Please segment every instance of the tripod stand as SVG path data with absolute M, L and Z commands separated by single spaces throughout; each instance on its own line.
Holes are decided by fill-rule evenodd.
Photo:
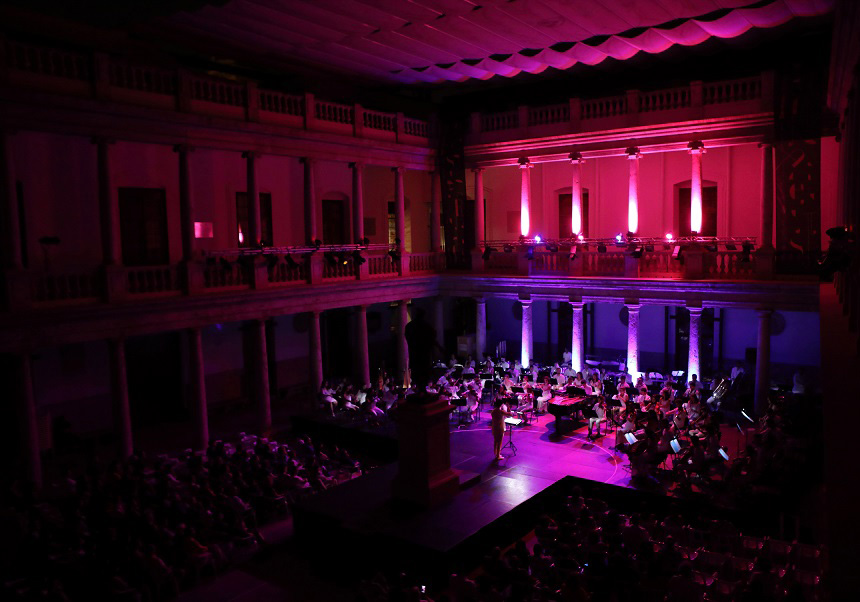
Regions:
M 523 420 L 516 418 L 506 418 L 505 423 L 510 427 L 508 430 L 509 436 L 508 441 L 501 449 L 503 450 L 509 448 L 512 450 L 514 457 L 517 453 L 517 448 L 513 441 L 513 435 L 514 427 L 522 424 Z

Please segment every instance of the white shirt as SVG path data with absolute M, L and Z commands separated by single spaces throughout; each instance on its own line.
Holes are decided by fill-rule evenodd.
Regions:
M 569 351 L 565 351 L 563 354 L 563 363 L 568 364 L 570 364 L 572 360 L 572 353 Z

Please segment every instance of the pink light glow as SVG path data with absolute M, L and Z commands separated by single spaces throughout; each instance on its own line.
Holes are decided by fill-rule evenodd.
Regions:
M 580 233 L 577 237 L 577 238 L 579 241 L 583 241 L 584 240 L 584 236 L 581 234 Z
M 522 171 L 521 182 L 521 235 L 527 238 L 530 228 L 530 168 L 531 166 L 527 159 L 520 160 L 520 167 Z
M 627 150 L 628 155 L 629 167 L 628 198 L 628 232 L 635 233 L 638 231 L 638 200 L 639 178 L 639 149 L 634 147 Z
M 666 235 L 666 239 L 670 241 L 672 241 L 674 238 L 672 233 L 667 233 Z
M 239 244 L 243 244 L 244 240 L 244 235 L 241 226 L 241 224 L 238 229 L 238 238 Z
M 700 233 L 702 230 L 702 155 L 704 151 L 700 142 L 692 142 L 690 151 L 692 167 L 691 190 L 690 227 L 692 232 Z

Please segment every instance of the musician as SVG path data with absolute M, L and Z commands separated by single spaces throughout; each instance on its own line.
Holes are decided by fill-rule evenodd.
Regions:
M 599 396 L 597 402 L 592 407 L 597 416 L 589 417 L 588 430 L 588 439 L 596 438 L 600 437 L 600 424 L 606 420 L 605 415 L 605 400 L 603 396 Z M 592 427 L 596 424 L 596 435 L 592 438 Z
M 582 372 L 577 372 L 573 382 L 573 385 L 579 387 L 584 387 L 585 383 L 585 380 L 582 374 Z
M 494 440 L 494 446 L 493 451 L 495 460 L 500 460 L 504 459 L 501 453 L 501 449 L 505 430 L 506 430 L 505 418 L 513 416 L 513 413 L 509 411 L 507 407 L 502 400 L 497 400 L 494 405 L 491 415 L 491 428 Z
M 636 381 L 634 388 L 638 391 L 642 391 L 640 390 L 647 387 L 644 377 L 643 376 L 639 376 Z
M 337 407 L 338 403 L 337 399 L 335 397 L 335 390 L 329 385 L 328 381 L 324 381 L 321 388 L 320 392 L 321 398 L 324 403 L 328 404 L 332 416 L 334 416 L 334 409 Z
M 476 370 L 475 369 L 475 363 L 472 359 L 472 361 L 468 361 L 464 368 L 463 373 L 464 375 L 468 375 L 475 374 Z
M 738 378 L 742 377 L 745 372 L 741 362 L 737 361 L 732 369 L 730 374 L 730 378 L 732 382 L 736 381 Z
M 620 377 L 617 386 L 617 388 L 620 392 L 622 389 L 626 389 L 630 388 L 630 384 L 628 383 L 626 374 L 622 374 Z
M 553 397 L 552 386 L 548 376 L 544 376 L 544 382 L 539 385 L 539 395 L 536 399 L 536 411 L 541 414 L 546 412 L 547 403 Z
M 660 397 L 666 397 L 671 403 L 674 399 L 675 394 L 675 390 L 672 385 L 672 381 L 670 381 L 671 375 L 668 376 L 663 387 L 660 391 Z
M 676 412 L 672 408 L 671 398 L 665 394 L 661 391 L 657 405 L 656 409 L 659 415 L 664 418 Z
M 688 419 L 686 409 L 683 405 L 678 409 L 673 419 L 673 425 L 676 431 L 676 433 L 680 434 L 686 431 L 688 427 Z
M 627 411 L 627 404 L 629 400 L 629 397 L 626 389 L 619 389 L 616 395 L 613 396 L 612 399 L 619 401 L 621 405 L 614 408 L 616 422 L 618 417 L 619 416 L 626 415 Z
M 627 433 L 634 432 L 636 429 L 635 412 L 632 410 L 630 410 L 625 413 L 625 420 L 621 427 L 621 433 Z
M 565 350 L 563 354 L 563 364 L 567 366 L 570 366 L 572 361 L 572 354 L 569 348 L 565 348 Z
M 646 387 L 643 386 L 638 389 L 639 393 L 635 398 L 635 402 L 639 404 L 643 411 L 649 411 L 645 409 L 646 404 L 650 406 L 651 398 Z
M 695 391 L 699 391 L 702 387 L 702 385 L 698 378 L 697 374 L 692 374 L 691 379 L 688 383 L 687 389 L 685 392 L 685 396 L 689 396 L 691 392 Z
M 511 377 L 511 373 L 505 373 L 505 375 L 502 384 L 504 394 L 509 395 L 512 393 L 511 388 L 517 384 Z
M 522 371 L 522 366 L 520 360 L 515 360 L 514 366 L 511 370 L 511 373 L 515 381 L 517 381 L 520 379 L 520 375 Z
M 595 373 L 590 376 L 588 383 L 591 388 L 593 394 L 597 394 L 599 395 L 603 393 L 603 384 L 599 377 L 599 375 Z
M 489 373 L 490 374 L 494 373 L 495 365 L 490 355 L 486 355 L 485 369 L 485 373 Z
M 510 364 L 509 362 L 506 358 L 502 357 L 499 363 L 499 368 L 500 368 L 504 371 L 506 371 L 510 369 Z

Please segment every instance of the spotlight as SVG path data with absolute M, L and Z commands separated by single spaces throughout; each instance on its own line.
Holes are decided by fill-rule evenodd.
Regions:
M 552 243 L 554 244 L 547 244 L 546 249 L 551 252 L 556 253 L 560 250 L 558 244 Z
M 705 245 L 705 249 L 710 252 L 714 253 L 717 252 L 717 245 L 714 243 L 709 243 Z
M 514 249 L 513 245 L 509 244 L 505 244 L 503 248 L 504 252 L 507 253 L 511 253 L 515 250 Z
M 736 251 L 737 249 L 737 245 L 732 242 L 728 242 L 724 244 L 727 251 Z
M 337 257 L 332 253 L 325 253 L 324 255 L 326 260 L 330 265 L 335 266 L 337 265 L 338 261 Z
M 643 254 L 643 248 L 640 244 L 640 246 L 636 246 L 632 253 L 632 256 L 637 259 L 641 258 Z
M 670 232 L 665 235 L 665 237 L 667 241 L 671 241 L 674 240 L 673 234 Z
M 577 252 L 577 248 L 575 245 L 571 247 L 570 252 L 569 259 L 572 260 L 570 261 L 575 260 Z
M 620 233 L 616 235 L 615 239 L 617 243 L 621 243 L 623 239 L 623 237 L 621 233 Z
M 493 249 L 491 247 L 487 246 L 486 246 L 481 256 L 484 261 L 485 261 L 489 260 L 491 253 Z
M 289 268 L 296 268 L 300 265 L 295 260 L 289 253 L 285 257 L 285 261 Z
M 654 245 L 652 244 L 646 244 L 644 248 L 645 252 L 650 252 L 648 253 L 654 252 Z
M 580 241 L 584 241 L 584 237 L 582 233 L 578 234 L 577 239 Z
M 528 246 L 526 252 L 526 256 L 527 260 L 533 260 L 534 258 L 534 247 L 532 246 Z
M 679 260 L 681 259 L 682 249 L 681 245 L 675 245 L 673 249 L 672 258 L 674 260 Z
M 367 261 L 361 254 L 359 250 L 355 250 L 352 254 L 353 260 L 355 264 L 355 265 L 359 266 L 366 262 Z
M 534 240 L 536 244 L 540 244 L 542 239 L 540 235 L 535 235 Z
M 600 253 L 606 253 L 607 251 L 607 247 L 605 244 L 601 243 L 599 243 L 597 249 L 599 254 Z

